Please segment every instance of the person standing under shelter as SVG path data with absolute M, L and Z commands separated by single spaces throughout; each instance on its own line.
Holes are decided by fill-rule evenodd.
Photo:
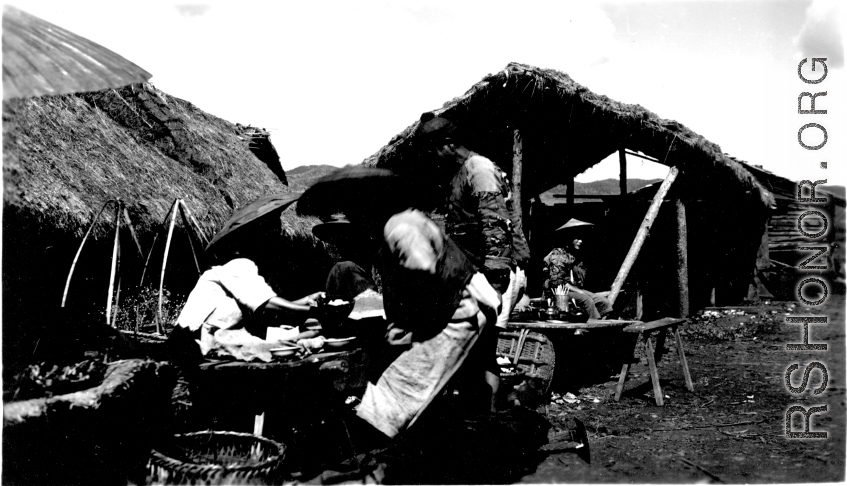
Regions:
M 557 230 L 559 239 L 572 238 L 564 247 L 557 247 L 550 251 L 543 259 L 544 271 L 547 276 L 544 285 L 545 296 L 554 299 L 558 288 L 563 289 L 568 299 L 574 301 L 577 307 L 593 319 L 598 319 L 606 316 L 612 312 L 612 306 L 608 299 L 601 293 L 595 293 L 585 290 L 586 264 L 584 257 L 584 243 L 574 229 L 589 227 L 593 224 L 572 219 Z
M 528 245 L 523 235 L 515 227 L 516 214 L 510 188 L 505 173 L 491 160 L 467 148 L 462 131 L 447 118 L 424 112 L 412 137 L 420 161 L 411 169 L 416 177 L 429 178 L 441 190 L 430 216 L 456 244 L 468 253 L 472 261 L 484 274 L 491 285 L 499 294 L 502 302 L 496 324 L 497 328 L 505 328 L 510 314 L 523 294 L 526 286 L 524 271 L 530 258 Z M 480 346 L 491 350 L 491 365 L 486 374 L 492 393 L 492 411 L 499 386 L 499 368 L 495 359 L 497 335 L 492 333 L 489 342 Z

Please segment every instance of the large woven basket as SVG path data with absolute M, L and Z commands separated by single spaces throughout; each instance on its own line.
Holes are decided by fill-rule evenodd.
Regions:
M 251 434 L 226 431 L 208 431 L 203 431 L 174 435 L 172 442 L 154 451 L 148 463 L 148 484 L 205 484 L 209 485 L 228 484 L 272 484 L 278 481 L 285 452 L 285 446 L 275 441 Z
M 501 380 L 507 385 L 517 384 L 522 380 L 528 378 L 540 378 L 542 385 L 542 390 L 545 394 L 549 392 L 552 384 L 555 367 L 555 352 L 552 341 L 545 335 L 537 332 L 528 332 L 524 337 L 515 371 L 509 373 L 501 372 Z M 507 358 L 513 362 L 519 348 L 521 331 L 502 331 L 499 336 L 497 350 L 497 356 Z

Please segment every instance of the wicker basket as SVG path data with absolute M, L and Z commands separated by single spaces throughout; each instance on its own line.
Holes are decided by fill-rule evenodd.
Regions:
M 174 440 L 166 446 L 154 451 L 148 463 L 148 484 L 205 484 L 209 485 L 228 484 L 272 484 L 278 481 L 285 452 L 285 445 L 266 438 L 246 433 L 223 431 L 201 431 L 174 435 Z
M 552 384 L 555 366 L 555 352 L 552 341 L 546 335 L 536 332 L 525 332 L 517 331 L 500 332 L 497 349 L 497 356 L 508 358 L 512 363 L 520 345 L 520 354 L 516 367 L 516 371 L 511 373 L 501 372 L 501 380 L 508 385 L 516 385 L 524 378 L 541 378 L 543 393 L 549 393 Z

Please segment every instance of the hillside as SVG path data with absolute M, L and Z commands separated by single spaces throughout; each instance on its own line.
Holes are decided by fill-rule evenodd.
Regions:
M 289 187 L 293 190 L 298 191 L 303 191 L 309 187 L 318 179 L 331 172 L 337 169 L 337 167 L 326 165 L 308 165 L 306 166 L 299 166 L 286 172 Z
M 620 193 L 619 184 L 619 179 L 603 179 L 605 180 L 594 181 L 586 183 L 574 182 L 574 191 L 576 195 L 616 195 Z M 555 196 L 559 195 L 563 196 L 567 195 L 567 185 L 559 185 L 541 194 L 540 198 L 544 204 L 549 204 L 561 203 L 565 200 Z M 627 179 L 627 192 L 633 192 L 650 184 L 661 181 L 661 179 L 652 179 L 648 180 L 638 179 Z

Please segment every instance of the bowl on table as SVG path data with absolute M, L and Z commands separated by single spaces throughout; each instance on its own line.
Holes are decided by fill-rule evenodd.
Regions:
M 341 348 L 346 347 L 350 345 L 355 341 L 356 337 L 347 337 L 345 338 L 327 338 L 324 343 L 324 347 L 332 349 L 335 348 Z
M 300 348 L 296 346 L 279 346 L 281 347 L 276 347 L 269 350 L 274 357 L 286 357 L 294 355 Z

